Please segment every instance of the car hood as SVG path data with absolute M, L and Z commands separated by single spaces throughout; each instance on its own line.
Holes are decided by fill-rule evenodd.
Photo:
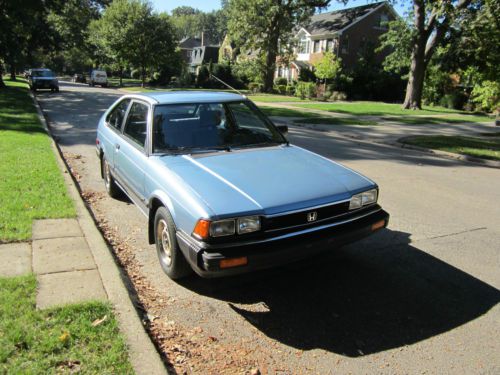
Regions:
M 350 198 L 353 194 L 376 186 L 373 182 L 348 168 L 301 148 L 294 146 L 279 146 L 264 148 L 196 155 L 164 156 L 159 158 L 160 162 L 177 175 L 197 193 L 215 214 L 219 218 L 235 215 L 258 214 L 272 214 L 316 206 Z
M 50 81 L 57 80 L 57 78 L 55 77 L 32 77 L 32 80 L 45 80 Z

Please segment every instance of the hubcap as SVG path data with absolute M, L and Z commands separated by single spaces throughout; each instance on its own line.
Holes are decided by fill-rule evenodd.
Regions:
M 170 266 L 172 262 L 171 243 L 167 225 L 166 221 L 164 219 L 160 219 L 157 226 L 157 242 L 159 245 L 159 254 L 161 258 L 165 265 Z

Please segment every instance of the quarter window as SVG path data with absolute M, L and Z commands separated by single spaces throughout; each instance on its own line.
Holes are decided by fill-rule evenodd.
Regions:
M 142 147 L 144 147 L 146 139 L 147 130 L 147 126 L 148 106 L 142 103 L 134 102 L 132 105 L 127 118 L 124 129 L 124 134 L 135 142 Z
M 119 131 L 120 131 L 128 106 L 130 102 L 130 99 L 125 99 L 116 106 L 107 117 L 106 122 L 113 128 Z

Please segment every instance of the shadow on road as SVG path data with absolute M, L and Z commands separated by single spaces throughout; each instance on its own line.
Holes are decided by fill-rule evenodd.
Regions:
M 453 329 L 479 317 L 496 305 L 500 299 L 500 292 L 493 287 L 411 245 L 408 234 L 387 230 L 357 244 L 302 264 L 297 264 L 284 268 L 227 279 L 214 280 L 190 279 L 183 285 L 199 293 L 228 302 L 233 310 L 266 335 L 294 348 L 305 350 L 318 348 L 350 357 L 357 357 L 399 347 L 421 341 Z

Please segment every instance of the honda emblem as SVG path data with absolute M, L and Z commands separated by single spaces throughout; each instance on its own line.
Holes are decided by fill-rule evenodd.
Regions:
M 307 221 L 309 222 L 313 222 L 317 220 L 317 212 L 313 211 L 315 212 L 309 212 L 307 215 Z

